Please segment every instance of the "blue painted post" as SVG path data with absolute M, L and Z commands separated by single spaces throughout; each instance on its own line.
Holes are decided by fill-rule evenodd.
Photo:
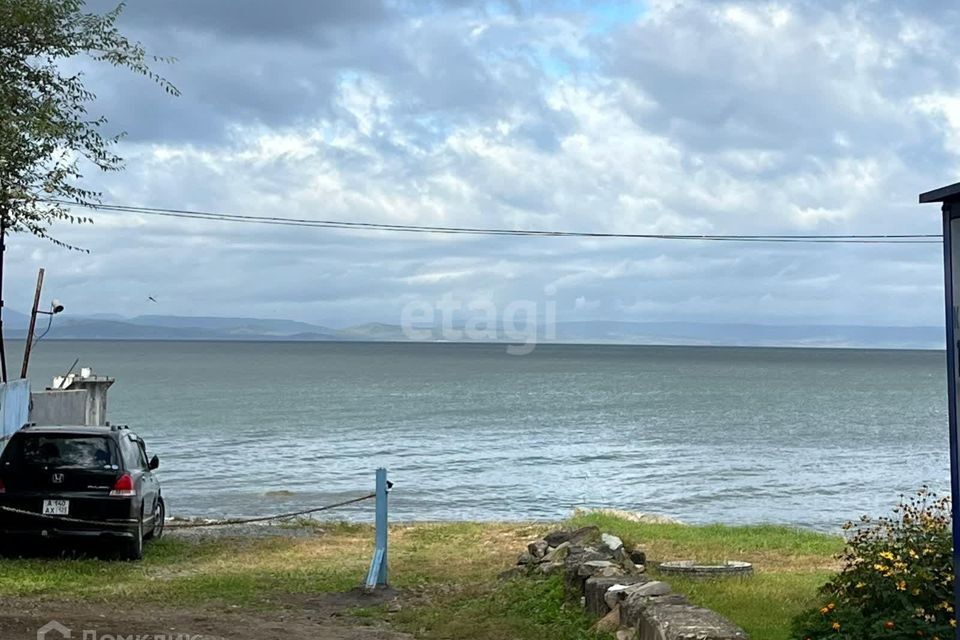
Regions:
M 384 467 L 376 470 L 376 514 L 375 518 L 376 526 L 374 555 L 368 573 L 365 586 L 367 590 L 372 590 L 378 586 L 386 586 L 388 577 L 388 498 L 389 484 L 387 478 L 387 471 Z

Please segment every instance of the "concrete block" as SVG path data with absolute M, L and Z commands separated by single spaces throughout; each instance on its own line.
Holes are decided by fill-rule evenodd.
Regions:
M 673 604 L 657 601 L 645 608 L 641 613 L 638 627 L 638 640 L 745 640 L 749 637 L 744 631 L 713 611 L 687 604 Z M 621 604 L 621 615 L 623 610 Z
M 605 598 L 608 590 L 615 585 L 634 585 L 646 582 L 647 578 L 643 576 L 630 576 L 600 577 L 589 577 L 585 582 L 584 591 L 586 611 L 593 617 L 604 617 L 610 610 Z
M 681 594 L 675 593 L 659 596 L 647 596 L 640 594 L 630 594 L 620 603 L 621 621 L 621 626 L 628 627 L 636 629 L 640 627 L 642 621 L 646 611 L 656 603 L 665 603 L 677 605 L 687 605 L 689 602 L 686 597 Z
M 614 586 L 608 589 L 604 597 L 608 607 L 613 608 L 632 594 L 638 592 L 645 596 L 653 596 L 664 595 L 670 592 L 669 586 L 665 584 L 666 590 L 659 586 L 663 584 L 644 576 L 643 580 L 632 584 L 626 583 L 622 583 Z M 653 591 L 648 590 L 648 587 L 652 587 Z

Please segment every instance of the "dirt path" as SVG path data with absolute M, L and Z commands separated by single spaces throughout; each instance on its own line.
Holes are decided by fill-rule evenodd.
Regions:
M 260 612 L 234 608 L 224 610 L 202 609 L 166 608 L 128 603 L 96 603 L 53 600 L 15 599 L 5 600 L 0 608 L 0 637 L 4 640 L 38 640 L 38 630 L 54 620 L 72 633 L 68 636 L 56 628 L 51 628 L 42 640 L 61 640 L 66 637 L 76 640 L 138 640 L 189 640 L 409 640 L 411 636 L 390 631 L 385 625 L 344 614 L 348 609 L 360 606 L 370 606 L 392 600 L 395 594 L 387 593 L 372 597 L 358 592 L 343 594 L 327 594 L 302 600 L 281 611 Z

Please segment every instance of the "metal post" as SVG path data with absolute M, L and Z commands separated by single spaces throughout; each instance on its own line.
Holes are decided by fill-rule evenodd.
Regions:
M 951 500 L 954 577 L 953 581 L 954 611 L 960 611 L 960 545 L 960 439 L 958 435 L 957 384 L 958 345 L 956 331 L 957 326 L 954 273 L 954 269 L 959 266 L 953 264 L 953 240 L 952 236 L 953 204 L 945 201 L 942 208 L 943 214 L 943 233 L 946 341 L 949 430 L 951 473 Z M 960 640 L 960 627 L 954 637 Z
M 960 434 L 958 430 L 958 385 L 960 358 L 960 344 L 958 340 L 958 303 L 960 299 L 960 261 L 960 242 L 960 183 L 919 195 L 919 203 L 942 202 L 943 255 L 944 263 L 946 356 L 951 476 L 951 505 L 953 548 L 953 586 L 954 616 L 960 609 Z M 960 640 L 960 627 L 952 634 L 956 640 Z M 952 237 L 956 229 L 957 237 Z
M 369 592 L 379 586 L 386 586 L 388 577 L 388 495 L 390 484 L 387 479 L 387 470 L 379 467 L 376 472 L 376 518 L 375 549 L 367 577 L 365 587 Z
M 39 268 L 35 296 L 30 318 L 28 331 L 26 337 L 25 347 L 20 378 L 23 379 L 27 377 L 28 366 L 34 335 L 36 319 L 39 308 L 41 294 L 45 272 L 43 268 Z

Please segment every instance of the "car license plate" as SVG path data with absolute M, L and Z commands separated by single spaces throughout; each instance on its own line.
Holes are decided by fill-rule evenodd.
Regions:
M 69 500 L 43 500 L 43 515 L 69 515 Z

